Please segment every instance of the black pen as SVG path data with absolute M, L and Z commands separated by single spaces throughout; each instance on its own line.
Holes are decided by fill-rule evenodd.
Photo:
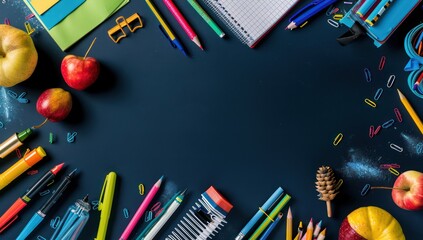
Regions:
M 56 166 L 50 170 L 45 173 L 32 187 L 28 189 L 26 193 L 21 197 L 18 198 L 15 202 L 0 218 L 0 232 L 4 231 L 8 227 L 10 226 L 13 221 L 17 219 L 19 213 L 32 199 L 34 197 L 52 181 L 63 166 L 65 164 L 63 163 Z
M 58 200 L 59 199 L 70 184 L 72 180 L 72 178 L 76 173 L 77 168 L 73 170 L 73 171 L 66 176 L 51 196 L 40 209 L 38 212 L 36 212 L 24 228 L 19 235 L 16 240 L 22 240 L 26 239 L 31 232 L 43 221 L 45 217 L 48 212 Z

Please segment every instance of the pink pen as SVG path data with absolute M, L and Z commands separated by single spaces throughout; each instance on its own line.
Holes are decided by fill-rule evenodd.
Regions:
M 144 213 L 154 197 L 158 191 L 162 183 L 163 175 L 153 186 L 149 193 L 147 195 L 144 200 L 141 204 L 131 220 L 122 234 L 119 239 L 120 240 L 127 240 L 129 237 L 131 233 Z
M 197 35 L 188 23 L 184 17 L 175 5 L 172 0 L 163 0 L 164 3 L 183 29 L 191 40 L 203 50 L 203 48 L 201 44 Z

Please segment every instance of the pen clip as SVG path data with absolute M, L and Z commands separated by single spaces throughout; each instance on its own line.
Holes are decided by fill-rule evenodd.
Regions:
M 104 182 L 103 185 L 99 199 L 98 211 L 101 211 L 102 210 L 104 195 L 105 191 L 107 188 L 106 186 L 108 185 L 109 173 L 106 177 Z
M 159 28 L 163 34 L 168 40 L 170 44 L 173 48 L 176 48 L 177 47 L 170 38 L 168 34 L 166 32 L 162 26 L 163 25 L 159 25 Z
M 288 21 L 291 22 L 299 15 L 301 14 L 310 8 L 316 5 L 317 5 L 322 2 L 326 0 L 316 0 L 308 4 L 302 8 L 298 11 L 294 13 L 294 15 L 290 17 Z
M 0 233 L 1 233 L 15 221 L 18 217 L 18 215 L 16 215 L 10 219 L 7 223 L 8 224 L 6 224 L 1 228 L 0 229 Z

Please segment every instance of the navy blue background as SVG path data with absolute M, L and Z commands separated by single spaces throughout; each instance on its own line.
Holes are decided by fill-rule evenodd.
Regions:
M 158 28 L 158 22 L 144 1 L 134 0 L 65 52 L 61 51 L 45 30 L 33 18 L 29 21 L 38 29 L 33 37 L 39 56 L 38 66 L 30 80 L 9 89 L 19 93 L 26 91 L 30 104 L 21 104 L 13 99 L 1 102 L 0 120 L 4 123 L 0 138 L 5 139 L 13 133 L 43 122 L 43 117 L 36 112 L 35 103 L 41 92 L 50 87 L 60 87 L 72 92 L 74 106 L 70 116 L 63 122 L 46 124 L 24 143 L 27 148 L 43 146 L 49 156 L 34 167 L 42 173 L 64 161 L 67 167 L 59 177 L 77 167 L 78 176 L 73 185 L 31 237 L 35 239 L 39 235 L 50 238 L 54 230 L 49 227 L 50 219 L 62 215 L 75 200 L 89 194 L 90 200 L 97 200 L 105 177 L 112 170 L 118 175 L 112 213 L 107 234 L 108 239 L 117 239 L 131 219 L 125 219 L 121 209 L 128 208 L 131 218 L 144 198 L 138 192 L 138 184 L 143 183 L 148 191 L 161 175 L 165 175 L 165 182 L 155 200 L 163 202 L 177 191 L 188 188 L 188 197 L 159 235 L 163 240 L 194 202 L 210 185 L 219 190 L 234 206 L 227 219 L 228 223 L 215 239 L 233 239 L 268 197 L 280 186 L 293 197 L 289 203 L 293 212 L 295 229 L 300 220 L 306 224 L 312 216 L 315 221 L 323 220 L 323 226 L 328 228 L 327 239 L 337 239 L 339 226 L 348 213 L 359 207 L 373 205 L 388 210 L 401 224 L 408 240 L 421 236 L 421 211 L 405 211 L 395 205 L 388 190 L 374 190 L 364 197 L 359 194 L 365 184 L 391 186 L 396 178 L 386 170 L 373 174 L 352 168 L 348 163 L 357 162 L 377 167 L 382 163 L 397 163 L 401 165 L 400 172 L 411 170 L 423 171 L 421 154 L 417 153 L 415 147 L 423 138 L 399 101 L 396 88 L 404 93 L 419 114 L 423 115 L 422 100 L 413 95 L 406 84 L 408 74 L 402 70 L 408 59 L 403 47 L 403 40 L 407 32 L 419 23 L 422 10 L 417 8 L 383 46 L 377 49 L 369 38 L 363 38 L 343 48 L 334 40 L 346 31 L 346 27 L 334 28 L 330 26 L 324 12 L 314 18 L 302 29 L 285 32 L 288 16 L 253 50 L 240 43 L 230 31 L 217 20 L 228 36 L 221 40 L 185 1 L 175 1 L 199 36 L 206 51 L 201 51 L 185 34 L 160 0 L 155 3 L 189 53 L 187 58 L 171 47 Z M 62 79 L 60 72 L 61 60 L 68 54 L 83 55 L 95 36 L 97 40 L 89 55 L 101 62 L 101 73 L 97 82 L 85 91 L 77 91 L 69 88 Z M 314 185 L 316 171 L 320 165 L 330 165 L 344 182 L 339 195 L 332 203 L 334 216 L 327 219 L 325 202 L 318 200 Z M 107 37 L 107 30 L 115 25 L 114 19 L 119 16 L 127 17 L 136 12 L 143 18 L 144 28 L 131 33 L 117 45 Z M 38 177 L 24 175 L 0 192 L 0 212 L 4 212 Z M 7 0 L 0 4 L 0 19 L 9 18 L 12 25 L 21 29 L 29 12 L 23 3 Z M 0 235 L 0 239 L 14 239 L 48 196 L 35 200 L 24 210 L 16 223 Z M 369 126 L 381 124 L 394 117 L 394 107 L 400 108 L 404 121 L 380 132 L 372 140 L 368 136 Z M 92 210 L 90 218 L 80 239 L 93 239 L 96 235 L 100 213 Z M 372 99 L 378 87 L 385 89 L 375 109 L 363 103 L 365 98 Z M 285 235 L 285 217 L 272 234 L 271 239 L 283 239 Z M 0 163 L 1 173 L 18 159 L 12 154 Z M 66 132 L 78 132 L 74 143 L 66 143 Z M 366 82 L 363 70 L 367 66 L 373 75 L 372 83 Z M 393 88 L 386 88 L 387 78 L 393 74 L 397 76 Z M 405 148 L 401 154 L 388 147 L 391 142 Z M 338 146 L 331 144 L 339 132 L 345 136 Z M 387 56 L 384 70 L 377 70 L 381 56 Z M 50 131 L 56 135 L 57 141 L 49 145 L 48 138 Z M 339 1 L 338 8 L 348 10 L 351 6 Z M 146 225 L 143 218 L 132 237 Z M 11 108 L 9 118 L 5 116 L 6 101 Z M 300 2 L 293 10 L 298 10 L 308 2 Z

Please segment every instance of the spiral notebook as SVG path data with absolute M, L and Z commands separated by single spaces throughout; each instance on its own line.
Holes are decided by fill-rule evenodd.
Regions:
M 278 23 L 299 0 L 203 0 L 206 4 L 226 25 L 242 42 L 252 48 Z

